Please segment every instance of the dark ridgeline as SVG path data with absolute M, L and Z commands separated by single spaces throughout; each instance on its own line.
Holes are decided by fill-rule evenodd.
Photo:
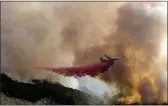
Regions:
M 0 79 L 1 77 L 1 82 L 0 86 L 1 88 L 1 92 L 10 97 L 15 97 L 15 98 L 27 100 L 33 102 L 41 101 L 43 104 L 45 101 L 45 105 L 58 105 L 56 104 L 65 105 L 96 105 L 100 104 L 103 105 L 103 101 L 99 98 L 91 95 L 89 95 L 83 92 L 79 91 L 78 90 L 65 87 L 58 83 L 50 83 L 44 80 L 32 80 L 33 84 L 18 82 L 13 80 L 6 75 L 5 74 L 1 74 Z M 122 103 L 116 101 L 111 104 L 113 105 L 126 105 Z M 133 103 L 129 105 L 140 105 L 139 103 Z M 151 103 L 150 105 L 157 105 L 157 103 Z M 141 105 L 149 105 L 149 104 L 142 103 Z M 163 103 L 163 105 L 168 105 L 167 103 Z
M 18 82 L 13 80 L 6 75 L 5 74 L 1 74 L 0 79 L 1 77 L 1 82 L 0 86 L 1 88 L 1 92 L 10 97 L 14 97 L 20 99 L 29 100 L 27 101 L 35 102 L 45 98 L 46 99 L 52 102 L 47 103 L 48 105 L 53 104 L 72 105 L 90 105 L 103 104 L 103 101 L 99 98 L 85 93 L 75 89 L 65 87 L 62 85 L 58 83 L 50 83 L 44 80 L 40 81 L 41 80 L 33 80 L 31 81 L 35 83 L 34 84 Z

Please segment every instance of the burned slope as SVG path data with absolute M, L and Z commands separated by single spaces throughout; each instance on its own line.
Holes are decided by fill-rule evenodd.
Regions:
M 99 104 L 103 104 L 102 100 L 94 96 L 89 95 L 75 89 L 73 89 L 65 87 L 58 83 L 54 84 L 45 81 L 33 80 L 31 81 L 35 83 L 34 84 L 18 82 L 11 79 L 7 76 L 5 74 L 1 74 L 1 92 L 10 97 L 13 97 L 26 100 L 33 102 L 46 98 L 49 100 L 53 102 L 54 103 L 46 103 L 49 104 L 55 104 L 72 105 L 84 105 Z

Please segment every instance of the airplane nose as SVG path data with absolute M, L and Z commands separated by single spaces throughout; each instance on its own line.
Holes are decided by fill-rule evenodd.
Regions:
M 121 58 L 122 57 L 116 57 L 112 58 L 112 60 L 117 60 Z

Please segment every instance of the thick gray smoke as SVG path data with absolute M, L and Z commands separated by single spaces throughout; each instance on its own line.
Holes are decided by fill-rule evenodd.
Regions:
M 66 86 L 76 88 L 78 87 L 78 83 L 75 78 L 70 78 L 66 77 L 50 72 L 34 70 L 34 66 L 39 65 L 51 65 L 62 66 L 60 65 L 68 66 L 72 65 L 74 60 L 74 53 L 79 51 L 85 49 L 90 46 L 93 46 L 94 43 L 98 43 L 100 39 L 95 40 L 92 45 L 92 40 L 95 36 L 93 29 L 102 29 L 97 26 L 97 22 L 101 19 L 103 24 L 104 24 L 102 17 L 104 13 L 116 12 L 107 8 L 114 8 L 118 7 L 121 3 L 117 4 L 99 3 L 88 3 L 74 2 L 76 3 L 68 2 L 64 3 L 58 2 L 50 2 L 46 3 L 42 2 L 3 2 L 1 8 L 1 42 L 2 40 L 1 49 L 1 66 L 2 72 L 9 74 L 13 78 L 18 80 L 28 78 L 46 78 L 52 81 L 57 81 L 61 83 Z M 104 28 L 105 31 L 97 36 L 101 36 L 104 32 L 108 33 L 108 29 Z M 111 25 L 106 25 L 108 21 L 107 19 L 105 26 L 109 26 Z M 113 17 L 113 14 L 109 15 Z
M 78 88 L 78 80 L 72 77 L 66 77 L 50 72 L 34 70 L 35 65 L 51 65 L 62 66 L 60 65 L 69 66 L 79 64 L 91 63 L 99 61 L 99 57 L 106 54 L 110 56 L 125 56 L 121 60 L 116 62 L 114 66 L 106 74 L 100 77 L 105 81 L 115 83 L 121 92 L 125 93 L 125 88 L 129 88 L 134 94 L 134 91 L 138 92 L 139 94 L 145 102 L 153 102 L 155 99 L 149 100 L 145 97 L 152 97 L 151 95 L 157 96 L 161 98 L 163 97 L 163 91 L 166 89 L 160 89 L 165 87 L 165 79 L 161 79 L 157 73 L 162 73 L 159 65 L 159 59 L 160 43 L 161 43 L 167 28 L 166 23 L 166 14 L 164 6 L 158 3 L 143 3 L 135 2 L 137 3 L 111 2 L 44 2 L 7 2 L 1 4 L 1 69 L 6 73 L 10 73 L 14 77 L 19 76 L 22 78 L 46 78 L 49 80 L 59 82 L 67 87 Z M 153 90 L 153 88 L 161 90 L 156 94 Z M 154 87 L 150 86 L 151 82 L 152 79 Z M 147 77 L 149 82 L 145 81 L 145 76 Z M 150 90 L 151 94 L 146 93 Z M 158 102 L 163 101 L 163 98 Z
M 1 42 L 2 40 L 1 48 L 1 68 L 4 72 L 9 74 L 16 79 L 25 78 L 45 78 L 51 81 L 57 81 L 68 87 L 76 88 L 78 87 L 78 83 L 76 79 L 72 77 L 66 77 L 54 73 L 36 70 L 33 68 L 37 65 L 72 65 L 73 57 L 71 53 L 64 52 L 60 47 L 61 41 L 60 31 L 64 28 L 64 23 L 67 23 L 63 20 L 59 20 L 60 17 L 64 15 L 60 13 L 63 11 L 64 5 L 66 6 L 68 3 L 61 5 L 58 3 L 53 4 L 51 3 L 45 3 L 36 2 L 38 3 L 28 2 L 30 3 L 24 2 L 9 2 L 5 3 L 2 3 L 1 10 Z M 71 8 L 71 6 L 67 8 Z M 61 12 L 56 12 L 59 11 Z

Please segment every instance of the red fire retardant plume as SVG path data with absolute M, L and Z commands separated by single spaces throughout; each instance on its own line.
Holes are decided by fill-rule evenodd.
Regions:
M 108 68 L 113 65 L 115 60 L 119 59 L 120 58 L 110 59 L 112 58 L 109 59 L 104 61 L 104 62 L 93 64 L 81 66 L 64 67 L 55 67 L 43 66 L 37 67 L 37 69 L 41 69 L 49 71 L 52 71 L 57 73 L 62 74 L 66 76 L 74 76 L 81 77 L 87 75 L 89 75 L 93 77 L 101 73 L 105 73 L 103 72 L 108 71 Z

